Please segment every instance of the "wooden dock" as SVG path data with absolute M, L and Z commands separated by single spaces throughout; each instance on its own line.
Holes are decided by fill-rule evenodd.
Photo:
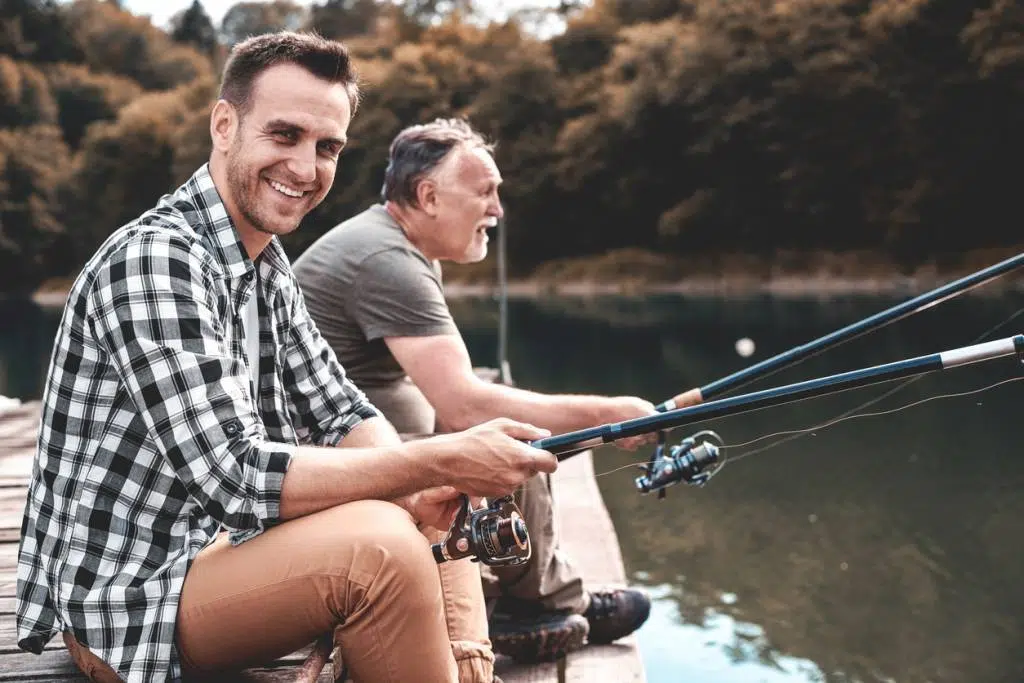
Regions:
M 59 638 L 54 638 L 39 657 L 17 649 L 14 617 L 16 560 L 20 529 L 37 430 L 39 404 L 31 403 L 13 408 L 0 408 L 0 681 L 87 681 L 75 667 Z M 621 584 L 625 581 L 623 563 L 614 530 L 594 479 L 591 455 L 586 453 L 563 462 L 554 478 L 554 490 L 563 545 L 590 586 Z M 611 645 L 590 646 L 569 655 L 563 662 L 529 666 L 520 665 L 500 656 L 496 671 L 506 683 L 530 683 L 544 681 L 563 683 L 643 683 L 645 676 L 635 639 L 632 635 Z M 283 683 L 294 680 L 298 665 L 304 660 L 307 651 L 300 651 L 264 667 L 247 670 L 238 676 L 237 683 Z M 334 683 L 329 665 L 318 679 L 318 683 Z

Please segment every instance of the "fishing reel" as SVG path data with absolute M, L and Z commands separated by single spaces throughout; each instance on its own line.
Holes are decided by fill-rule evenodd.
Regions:
M 473 510 L 469 497 L 463 493 L 461 507 L 448 533 L 441 542 L 431 546 L 436 563 L 471 557 L 473 561 L 479 561 L 491 566 L 506 566 L 523 564 L 529 560 L 532 550 L 527 526 L 518 507 L 510 495 L 492 500 L 488 506 Z
M 725 447 L 724 441 L 712 430 L 703 430 L 666 449 L 664 432 L 660 432 L 657 446 L 648 463 L 640 467 L 646 474 L 636 478 L 635 484 L 643 495 L 657 490 L 659 499 L 664 498 L 668 487 L 681 482 L 697 486 L 702 486 L 721 469 L 725 462 L 722 451 Z

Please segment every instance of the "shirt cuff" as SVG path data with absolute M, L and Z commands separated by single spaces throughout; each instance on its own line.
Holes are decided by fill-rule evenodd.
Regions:
M 253 473 L 252 490 L 259 492 L 257 502 L 253 512 L 256 518 L 256 527 L 234 531 L 229 534 L 229 540 L 232 545 L 237 545 L 257 536 L 282 521 L 280 517 L 280 503 L 284 477 L 291 463 L 296 446 L 270 442 L 264 442 L 254 448 L 250 457 L 254 459 L 253 466 L 247 470 Z

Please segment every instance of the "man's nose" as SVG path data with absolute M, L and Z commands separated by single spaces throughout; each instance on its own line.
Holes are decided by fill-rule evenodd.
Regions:
M 314 182 L 316 178 L 317 156 L 317 152 L 315 144 L 310 146 L 304 145 L 296 145 L 286 164 L 289 171 L 297 182 L 309 184 Z
M 500 219 L 504 216 L 504 210 L 501 200 L 496 198 L 493 204 L 492 209 L 489 215 L 492 215 Z

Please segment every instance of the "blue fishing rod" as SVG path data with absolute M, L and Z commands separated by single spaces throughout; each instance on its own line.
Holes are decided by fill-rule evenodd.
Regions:
M 714 399 L 777 371 L 983 285 L 1024 265 L 1024 253 L 1018 255 L 934 289 L 883 311 L 698 388 L 688 390 L 658 405 L 659 415 L 554 436 L 536 441 L 533 445 L 554 452 L 560 461 L 601 444 L 632 436 L 658 431 L 658 445 L 645 469 L 645 475 L 635 480 L 642 493 L 657 491 L 662 498 L 667 486 L 681 481 L 701 485 L 721 466 L 720 451 L 724 444 L 714 431 L 704 430 L 671 447 L 665 444 L 666 430 L 703 420 L 741 413 L 868 385 L 931 372 L 1020 352 L 1020 336 L 857 370 L 721 400 Z
M 936 305 L 987 283 L 1024 265 L 1024 253 L 1018 255 L 944 285 L 809 342 L 791 349 L 705 385 L 682 393 L 658 405 L 658 411 L 667 411 L 713 399 L 817 354 Z
M 752 411 L 893 380 L 939 371 L 1013 355 L 1024 363 L 1024 335 L 1019 335 L 832 375 L 675 409 L 671 409 L 648 416 L 552 436 L 531 442 L 536 448 L 550 451 L 561 461 L 585 450 L 621 439 L 670 429 L 703 421 Z M 642 493 L 659 490 L 678 481 L 701 484 L 709 478 L 708 467 L 717 463 L 719 446 L 706 439 L 697 449 L 696 438 L 691 436 L 691 447 L 673 449 L 676 453 L 662 457 L 658 466 L 636 481 Z

